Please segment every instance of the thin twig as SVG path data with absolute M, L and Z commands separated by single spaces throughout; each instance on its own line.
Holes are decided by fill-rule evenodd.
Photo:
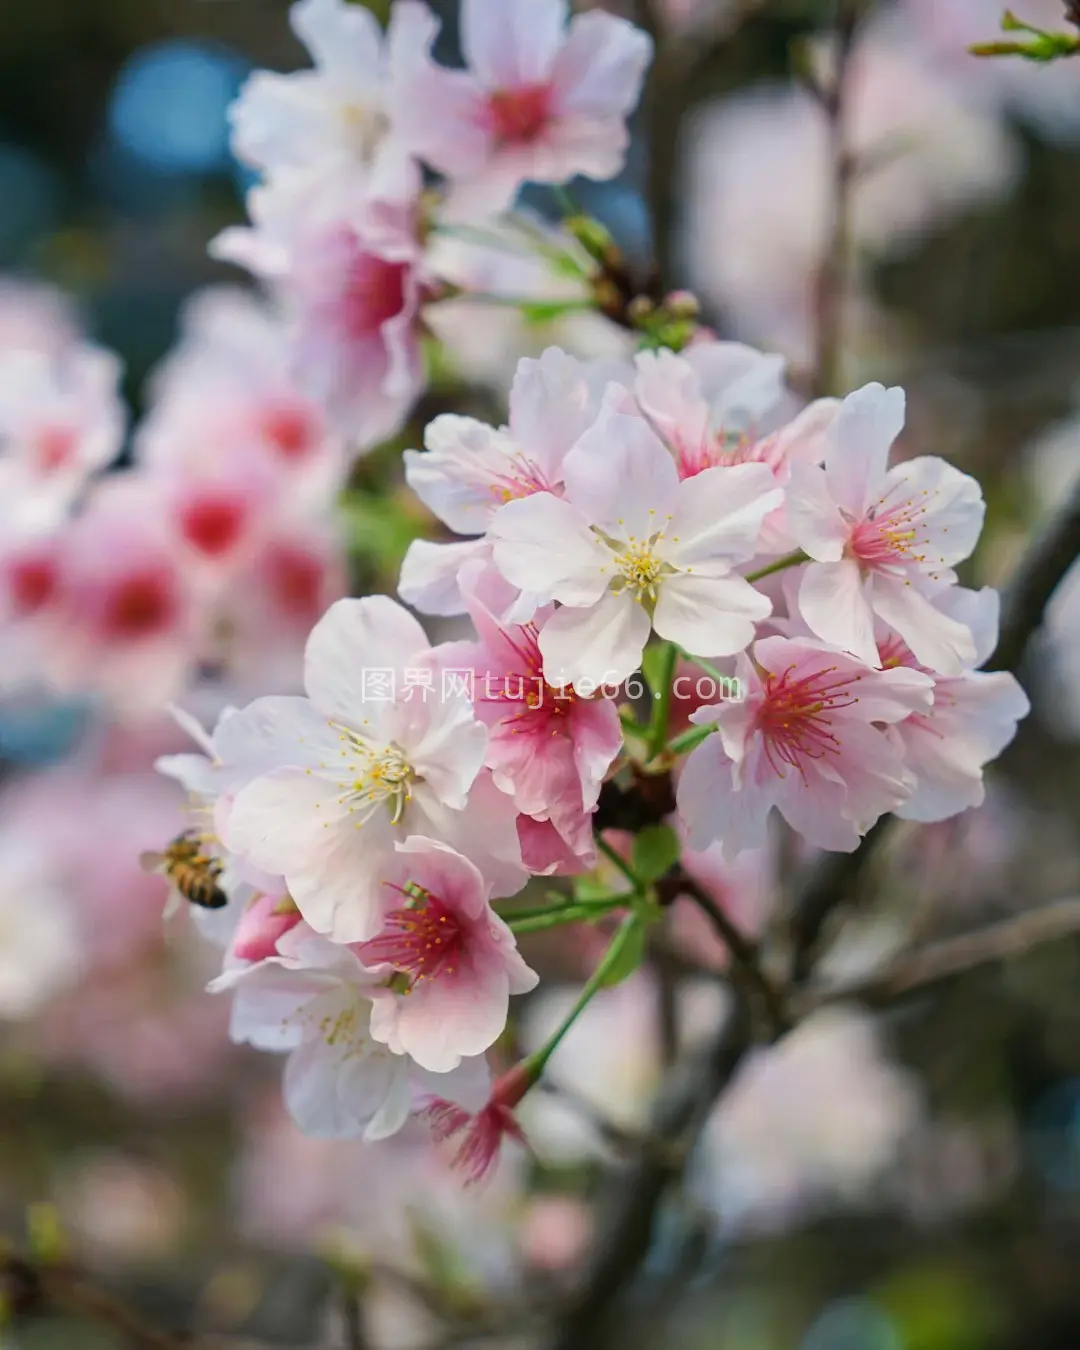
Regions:
M 21 1254 L 0 1252 L 0 1289 L 5 1290 L 7 1302 L 17 1310 L 23 1305 L 30 1309 L 36 1305 L 47 1308 L 51 1306 L 112 1329 L 134 1350 L 197 1350 L 196 1343 L 186 1336 L 170 1334 L 148 1322 L 142 1315 L 119 1298 L 89 1281 L 81 1272 L 66 1264 L 40 1262 Z
M 855 999 L 875 1007 L 884 1007 L 911 993 L 921 993 L 942 982 L 985 966 L 1020 957 L 1040 946 L 1067 937 L 1080 935 L 1080 897 L 1068 897 L 961 935 L 936 940 L 894 957 L 884 968 L 856 981 L 820 988 L 809 986 L 794 1006 L 799 1016 L 822 1004 Z
M 676 865 L 661 880 L 657 887 L 662 903 L 684 895 L 694 901 L 709 920 L 717 935 L 727 948 L 737 970 L 748 986 L 760 1000 L 768 1017 L 771 1030 L 778 1033 L 789 1025 L 779 992 L 763 971 L 757 945 L 743 933 L 724 911 L 711 894 L 680 866 Z
M 849 70 L 858 24 L 863 8 L 862 0 L 837 0 L 835 65 L 827 84 L 808 84 L 820 104 L 827 123 L 830 169 L 829 221 L 825 251 L 817 279 L 814 298 L 814 336 L 813 385 L 816 396 L 836 393 L 841 386 L 839 365 L 843 344 L 843 327 L 850 249 L 851 191 L 856 171 L 856 161 L 848 145 L 848 116 Z
M 601 1230 L 581 1282 L 558 1323 L 550 1350 L 605 1350 L 611 1308 L 628 1281 L 632 1280 L 650 1247 L 656 1214 L 667 1188 L 679 1178 L 719 1095 L 729 1082 L 752 1044 L 751 1021 L 745 999 L 736 992 L 731 1014 L 710 1045 L 688 1063 L 677 1067 L 658 1097 L 650 1136 L 654 1146 L 645 1149 L 634 1166 L 615 1177 L 606 1213 L 601 1215 Z

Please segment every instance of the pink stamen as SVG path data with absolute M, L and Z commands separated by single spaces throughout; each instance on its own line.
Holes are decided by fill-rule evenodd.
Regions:
M 763 741 L 765 758 L 773 772 L 782 777 L 787 767 L 793 768 L 805 778 L 804 765 L 806 760 L 815 760 L 839 753 L 840 743 L 832 731 L 832 713 L 859 702 L 852 691 L 860 676 L 850 676 L 837 680 L 829 678 L 836 672 L 834 667 L 799 678 L 792 678 L 793 665 L 778 676 L 764 671 L 763 701 L 756 714 L 756 729 Z
M 553 91 L 549 84 L 524 85 L 516 89 L 498 90 L 488 96 L 488 123 L 493 136 L 500 144 L 521 145 L 534 141 L 542 132 L 550 117 Z
M 464 933 L 456 915 L 437 897 L 425 891 L 419 900 L 405 891 L 409 898 L 405 906 L 391 912 L 386 918 L 383 931 L 377 938 L 358 945 L 357 952 L 363 962 L 368 965 L 387 964 L 412 978 L 413 983 L 453 976 L 458 970 L 464 942 Z

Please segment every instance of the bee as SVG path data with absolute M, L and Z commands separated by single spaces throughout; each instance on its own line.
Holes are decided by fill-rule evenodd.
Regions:
M 221 860 L 204 853 L 199 839 L 190 832 L 182 832 L 168 844 L 163 852 L 144 853 L 139 861 L 147 871 L 158 871 L 167 878 L 178 893 L 192 904 L 205 909 L 216 910 L 225 907 L 229 898 L 218 882 L 223 868 Z

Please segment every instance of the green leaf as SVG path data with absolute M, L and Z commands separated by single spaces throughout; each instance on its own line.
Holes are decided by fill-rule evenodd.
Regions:
M 666 643 L 656 643 L 647 647 L 644 652 L 641 663 L 642 674 L 655 698 L 663 692 L 661 687 L 666 666 Z
M 636 971 L 643 962 L 646 951 L 648 922 L 643 918 L 638 916 L 622 933 L 618 952 L 605 973 L 601 983 L 603 987 L 612 987 L 622 982 Z
M 669 826 L 659 824 L 646 827 L 634 840 L 632 866 L 638 877 L 647 882 L 654 881 L 664 875 L 680 856 L 680 844 L 674 832 Z

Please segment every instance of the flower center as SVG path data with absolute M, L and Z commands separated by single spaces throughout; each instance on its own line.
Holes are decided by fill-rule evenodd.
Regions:
M 545 126 L 550 116 L 552 96 L 551 86 L 544 84 L 532 84 L 513 89 L 498 90 L 490 94 L 488 102 L 489 126 L 496 140 L 502 144 L 526 144 L 536 139 Z
M 560 496 L 555 486 L 548 481 L 541 468 L 522 454 L 515 454 L 510 461 L 506 472 L 491 475 L 489 479 L 489 489 L 499 505 L 510 501 L 524 498 L 540 492 L 550 492 Z
M 922 564 L 928 560 L 924 552 L 916 553 L 915 549 L 927 541 L 920 537 L 919 524 L 927 509 L 921 502 L 906 500 L 888 508 L 884 499 L 873 506 L 864 519 L 854 523 L 847 544 L 847 554 L 863 567 L 871 570 L 889 565 Z
M 343 104 L 340 111 L 348 137 L 364 165 L 369 165 L 390 127 L 389 119 L 381 109 L 358 102 Z
M 392 825 L 400 822 L 411 798 L 411 783 L 415 775 L 402 750 L 395 745 L 374 746 L 359 733 L 350 728 L 331 723 L 339 733 L 343 754 L 351 760 L 348 771 L 351 777 L 342 798 L 350 814 L 358 813 L 360 817 L 354 824 L 359 828 L 385 803 L 390 812 Z
M 243 504 L 236 495 L 228 493 L 211 494 L 207 493 L 186 504 L 182 511 L 180 524 L 183 537 L 196 549 L 209 557 L 219 557 L 230 551 L 238 542 L 243 532 L 245 511 Z
M 73 457 L 78 439 L 76 431 L 70 427 L 58 425 L 44 428 L 38 435 L 35 446 L 35 461 L 40 471 L 45 474 L 49 474 L 66 466 Z
M 58 569 L 56 563 L 51 557 L 30 555 L 14 559 L 8 566 L 7 582 L 13 611 L 22 618 L 39 612 L 53 599 L 58 587 Z
M 794 665 L 779 675 L 764 671 L 763 701 L 757 712 L 755 726 L 763 741 L 765 758 L 773 772 L 782 778 L 788 766 L 805 778 L 805 762 L 840 753 L 840 743 L 833 731 L 833 713 L 857 703 L 853 688 L 861 677 L 857 675 L 834 680 L 835 668 L 828 668 L 800 678 L 794 676 Z
M 348 265 L 342 300 L 346 328 L 353 338 L 372 336 L 386 321 L 401 313 L 405 302 L 405 278 L 407 264 L 390 262 L 377 256 L 360 251 L 358 247 Z
M 262 433 L 274 448 L 287 460 L 301 459 L 312 449 L 317 437 L 310 413 L 299 407 L 280 406 L 269 410 L 262 420 L 261 427 Z
M 410 987 L 422 981 L 454 976 L 458 969 L 465 936 L 457 916 L 440 898 L 414 883 L 408 883 L 401 889 L 406 903 L 386 916 L 382 933 L 374 939 L 359 945 L 356 951 L 365 965 L 387 964 L 410 977 Z
M 174 621 L 178 607 L 172 574 L 166 568 L 148 567 L 122 579 L 108 598 L 104 612 L 102 626 L 107 637 L 122 640 L 137 640 L 164 630 Z
M 267 550 L 264 565 L 270 593 L 285 614 L 300 621 L 313 624 L 321 612 L 324 604 L 325 567 L 321 559 L 297 546 L 286 544 L 277 544 Z

